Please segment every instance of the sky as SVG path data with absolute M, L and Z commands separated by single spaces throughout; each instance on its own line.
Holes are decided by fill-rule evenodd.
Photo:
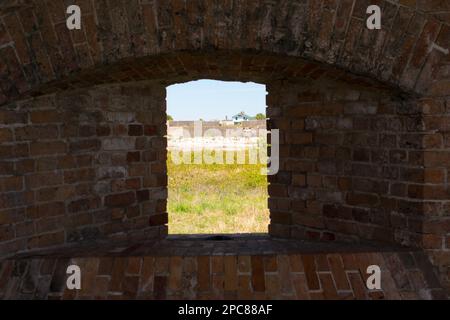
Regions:
M 223 120 L 227 115 L 229 120 L 234 115 L 242 111 L 251 116 L 261 113 L 265 114 L 266 102 L 266 86 L 250 82 L 246 83 L 238 82 L 230 82 L 210 80 L 199 80 L 186 83 L 172 85 L 167 88 L 167 114 L 172 116 L 176 120 Z

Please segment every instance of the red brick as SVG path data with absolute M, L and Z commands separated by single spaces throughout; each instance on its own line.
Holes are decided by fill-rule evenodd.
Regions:
M 99 125 L 98 127 L 97 125 L 96 132 L 97 136 L 101 137 L 108 136 L 111 134 L 111 128 L 109 126 L 103 125 Z
M 0 178 L 0 191 L 2 192 L 21 191 L 23 188 L 23 177 L 19 176 L 11 176 L 13 177 L 8 177 Z
M 100 204 L 100 199 L 98 198 L 88 198 L 86 199 L 80 199 L 73 201 L 68 204 L 68 212 L 70 213 L 74 213 L 84 211 L 90 211 L 99 208 Z
M 235 256 L 225 256 L 224 259 L 224 265 L 225 283 L 224 281 L 225 286 L 224 287 L 225 291 L 236 291 L 238 286 L 237 271 L 237 257 Z
M 446 219 L 437 219 L 449 209 L 441 204 L 450 194 L 446 183 L 449 159 L 447 133 L 449 129 L 445 98 L 423 101 L 384 99 L 391 94 L 384 87 L 400 85 L 405 92 L 423 96 L 423 92 L 445 94 L 447 69 L 438 51 L 429 51 L 429 42 L 435 41 L 445 48 L 449 28 L 423 12 L 438 12 L 436 3 L 418 5 L 422 11 L 417 12 L 414 1 L 383 4 L 383 15 L 389 28 L 373 32 L 364 29 L 366 1 L 356 3 L 353 11 L 353 0 L 311 2 L 307 8 L 300 6 L 280 7 L 277 12 L 279 20 L 291 9 L 293 17 L 304 15 L 313 28 L 306 33 L 318 35 L 310 48 L 305 48 L 312 60 L 330 60 L 340 67 L 300 62 L 292 58 L 240 53 L 192 57 L 188 52 L 156 58 L 142 64 L 131 56 L 142 56 L 146 53 L 199 46 L 202 33 L 207 42 L 223 49 L 233 46 L 259 50 L 255 25 L 259 25 L 263 16 L 256 3 L 223 6 L 214 11 L 208 4 L 202 9 L 190 2 L 187 11 L 182 2 L 160 3 L 155 10 L 148 3 L 139 7 L 135 0 L 126 8 L 118 2 L 109 3 L 112 16 L 97 3 L 94 13 L 91 1 L 80 1 L 84 14 L 84 31 L 68 32 L 64 19 L 65 1 L 46 1 L 44 7 L 28 8 L 4 15 L 0 24 L 0 42 L 14 41 L 2 49 L 0 101 L 6 106 L 0 113 L 0 142 L 26 141 L 26 143 L 3 143 L 0 148 L 1 200 L 1 206 L 37 207 L 36 201 L 56 202 L 64 199 L 69 211 L 95 210 L 101 232 L 133 237 L 154 229 L 164 233 L 165 228 L 148 228 L 167 223 L 166 199 L 152 201 L 145 188 L 167 187 L 167 169 L 165 163 L 165 88 L 137 85 L 106 87 L 91 91 L 77 90 L 69 95 L 66 90 L 106 82 L 123 82 L 147 79 L 189 78 L 206 70 L 214 77 L 264 78 L 277 71 L 281 81 L 270 81 L 268 101 L 270 125 L 281 129 L 281 170 L 270 182 L 271 235 L 319 240 L 368 240 L 421 243 L 421 231 L 427 232 L 423 240 L 425 246 L 438 250 L 438 235 L 447 236 Z M 242 29 L 240 24 L 232 23 L 231 34 L 242 35 L 243 42 L 217 31 L 217 22 L 229 15 L 235 21 L 251 11 L 250 27 Z M 121 176 L 122 181 L 98 181 L 97 171 L 111 166 L 126 167 L 128 176 Z M 174 38 L 165 38 L 158 50 L 157 30 L 168 26 L 175 26 Z M 260 39 L 265 51 L 274 51 L 274 28 L 270 29 Z M 107 209 L 101 208 L 100 204 L 90 207 L 93 193 L 101 193 Z M 114 42 L 98 30 L 124 30 Z M 207 32 L 203 34 L 195 19 L 203 10 Z M 335 26 L 324 24 L 321 19 L 336 16 Z M 300 74 L 308 80 L 300 84 L 289 81 Z M 325 270 L 322 257 L 317 257 L 316 270 Z M 68 153 L 89 153 L 86 158 L 68 157 Z M 9 103 L 18 97 L 30 95 L 37 98 Z M 108 221 L 112 219 L 131 219 L 125 224 Z M 133 295 L 135 279 L 130 279 L 129 293 Z M 99 153 L 100 135 L 102 142 L 107 152 Z M 104 61 L 118 68 L 101 68 Z M 290 43 L 297 29 L 284 42 Z M 88 73 L 94 63 L 100 67 Z M 185 25 L 186 12 L 191 30 Z M 58 48 L 47 54 L 45 48 Z M 127 200 L 127 190 L 134 194 Z M 52 226 L 49 221 L 37 224 Z M 127 63 L 117 64 L 119 57 Z M 334 40 L 329 37 L 333 28 Z
M 30 61 L 30 56 L 28 53 L 28 49 L 27 42 L 25 36 L 21 31 L 22 29 L 18 16 L 14 14 L 4 16 L 4 22 L 14 42 L 14 48 L 17 53 L 17 55 L 22 64 L 28 64 Z M 2 50 L 2 57 L 11 56 L 15 56 L 16 55 L 12 52 L 12 48 L 8 46 Z M 13 80 L 17 81 L 18 79 L 16 72 L 13 72 L 12 75 Z M 20 90 L 21 92 L 25 91 L 24 89 Z M 14 65 L 18 65 L 17 61 Z M 8 66 L 8 62 L 4 64 Z M 10 60 L 13 61 L 17 58 L 14 57 L 14 60 Z
M 0 145 L 0 158 L 1 160 L 12 159 L 28 157 L 29 155 L 28 144 L 17 144 L 13 145 Z
M 429 20 L 426 24 L 418 41 L 416 45 L 414 55 L 412 56 L 410 64 L 415 68 L 420 68 L 426 57 L 429 54 L 428 49 L 428 39 L 434 39 L 430 41 L 434 41 L 438 33 L 440 26 L 439 22 L 435 20 Z
M 64 182 L 67 184 L 77 183 L 81 182 L 92 181 L 96 178 L 95 170 L 91 168 L 85 168 L 87 169 L 82 169 L 67 171 L 64 172 Z
M 328 255 L 328 259 L 331 270 L 338 290 L 349 290 L 350 288 L 349 284 L 342 261 L 340 255 L 336 254 L 332 254 L 334 255 Z
M 272 223 L 281 224 L 290 224 L 291 222 L 291 213 L 287 212 L 277 212 L 273 210 L 270 213 L 270 219 Z
M 201 256 L 197 258 L 198 272 L 198 289 L 200 292 L 205 291 L 209 291 L 210 289 L 211 272 L 210 271 L 210 258 L 206 256 Z
M 142 291 L 146 294 L 152 291 L 153 290 L 154 276 L 154 268 L 155 258 L 153 257 L 145 257 L 143 260 L 141 281 L 141 285 Z
M 101 142 L 97 139 L 90 139 L 86 140 L 82 140 L 74 142 L 69 143 L 69 150 L 71 154 L 83 153 L 97 151 L 100 149 Z
M 0 124 L 8 125 L 9 124 L 26 124 L 28 120 L 28 116 L 27 113 L 19 111 L 14 110 L 0 110 Z
M 212 256 L 211 259 L 211 267 L 212 273 L 223 273 L 224 269 L 223 261 L 223 257 L 221 256 Z
M 53 186 L 62 184 L 63 180 L 63 176 L 59 173 L 49 172 L 45 172 L 47 173 L 39 173 L 25 176 L 25 182 L 26 186 L 30 189 L 36 189 L 48 186 Z
M 0 128 L 0 143 L 5 142 L 9 142 L 13 140 L 12 130 L 4 128 Z
M 281 185 L 278 185 L 273 184 L 269 185 L 269 195 L 272 197 L 286 197 L 287 195 L 287 190 L 285 186 Z
M 9 175 L 13 173 L 14 171 L 14 163 L 12 162 L 0 162 L 0 175 Z
M 127 155 L 127 161 L 130 162 L 139 162 L 140 160 L 140 152 L 128 152 Z
M 422 244 L 424 249 L 439 249 L 443 248 L 443 237 L 442 237 L 438 235 L 428 234 L 424 234 L 422 240 Z
M 377 195 L 373 194 L 353 193 L 349 193 L 347 196 L 347 203 L 351 205 L 358 206 L 367 206 L 372 207 L 378 204 L 379 202 L 379 198 Z
M 126 193 L 117 194 L 106 196 L 105 199 L 105 205 L 108 207 L 124 207 L 132 204 L 136 202 L 136 197 L 134 192 L 128 192 Z
M 155 136 L 157 134 L 158 130 L 156 126 L 146 125 L 144 127 L 144 134 L 147 136 Z
M 140 189 L 141 187 L 141 180 L 138 178 L 133 178 L 131 179 L 127 179 L 125 182 L 125 186 L 126 184 L 127 189 L 132 190 Z M 145 194 L 141 195 L 144 196 L 145 196 Z
M 177 291 L 182 289 L 182 283 L 183 279 L 182 276 L 183 258 L 174 256 L 175 257 L 170 257 L 169 267 L 168 288 L 171 291 Z
M 266 256 L 263 258 L 264 262 L 264 271 L 267 272 L 277 272 L 278 267 L 277 266 L 277 256 L 269 255 L 271 256 Z
M 265 280 L 264 271 L 263 260 L 261 256 L 251 256 L 252 272 L 252 285 L 253 291 L 258 292 L 265 291 Z
M 302 260 L 304 268 L 308 287 L 310 291 L 314 290 L 318 290 L 320 289 L 320 285 L 318 276 L 317 276 L 315 260 L 313 255 L 302 255 Z
M 57 232 L 38 236 L 31 238 L 28 242 L 28 246 L 30 249 L 48 247 L 48 246 L 59 245 L 63 243 L 64 243 L 64 231 L 59 231 L 61 232 Z
M 424 171 L 424 182 L 427 183 L 432 183 L 436 184 L 443 183 L 445 182 L 446 174 L 445 170 L 441 168 L 425 168 Z
M 5 242 L 7 242 L 15 238 L 15 231 L 13 226 L 11 225 L 1 225 L 0 228 L 0 241 Z
M 53 123 L 61 121 L 59 113 L 55 110 L 38 110 L 40 111 L 35 111 L 31 112 L 30 119 L 32 123 L 43 124 Z
M 338 296 L 336 288 L 335 289 L 333 278 L 331 274 L 325 273 L 320 273 L 319 276 L 321 284 L 321 286 L 323 290 L 324 298 L 328 300 L 337 300 L 339 296 Z
M 290 265 L 291 272 L 304 272 L 303 264 L 301 258 L 301 256 L 296 254 L 297 255 L 289 255 Z
M 128 130 L 128 135 L 131 136 L 142 136 L 143 134 L 143 126 L 141 125 L 129 125 Z
M 239 273 L 250 273 L 251 271 L 251 261 L 250 256 L 238 256 L 238 269 Z
M 248 300 L 252 299 L 253 295 L 251 288 L 251 277 L 248 275 L 239 275 L 238 278 L 238 299 L 243 300 Z
M 161 274 L 159 275 L 167 274 L 168 270 L 169 272 L 170 262 L 170 258 L 165 256 L 160 256 L 156 257 L 154 266 L 155 274 Z
M 126 259 L 122 257 L 115 257 L 111 273 L 111 277 L 109 291 L 118 292 L 122 291 L 123 285 L 123 281 L 125 276 L 126 264 Z
M 265 281 L 266 293 L 270 300 L 281 296 L 281 292 L 280 279 L 278 275 L 279 274 L 266 274 L 265 279 Z
M 66 146 L 65 142 L 61 141 L 54 141 L 52 142 L 34 142 L 30 144 L 30 153 L 32 156 L 49 155 L 61 154 L 66 152 Z
M 292 184 L 298 186 L 305 186 L 306 184 L 306 175 L 304 174 L 296 174 L 298 175 L 293 175 L 292 180 Z
M 350 281 L 353 293 L 355 298 L 359 300 L 363 300 L 367 299 L 366 288 L 364 283 L 359 274 L 360 273 L 353 273 L 353 272 L 348 274 L 348 277 Z
M 343 105 L 338 103 L 333 104 L 332 102 L 328 104 L 306 104 L 294 107 L 289 109 L 288 116 L 297 117 L 315 116 L 322 115 L 320 116 L 333 115 L 337 115 L 342 114 L 343 110 Z
M 303 274 L 293 274 L 292 276 L 292 280 L 295 292 L 296 292 L 296 298 L 300 300 L 307 300 L 310 298 L 309 296 L 307 284 L 305 275 Z
M 150 195 L 149 190 L 138 190 L 140 191 L 136 191 L 136 198 L 138 202 L 148 201 L 150 199 Z
M 42 204 L 32 208 L 31 207 L 27 209 L 27 216 L 30 218 L 39 218 L 57 216 L 61 216 L 65 214 L 65 206 L 63 202 L 54 202 L 50 203 Z
M 164 214 L 159 214 L 150 216 L 149 219 L 149 225 L 152 226 L 157 226 L 164 225 L 168 223 L 168 217 L 167 213 L 162 213 Z

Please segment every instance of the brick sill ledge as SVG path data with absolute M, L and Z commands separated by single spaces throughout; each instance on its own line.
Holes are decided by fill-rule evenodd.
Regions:
M 0 260 L 13 259 L 44 258 L 77 257 L 126 256 L 203 256 L 226 255 L 257 255 L 290 254 L 351 253 L 374 252 L 403 252 L 420 251 L 419 249 L 409 248 L 387 244 L 373 243 L 358 243 L 318 242 L 288 239 L 273 238 L 266 234 L 234 234 L 218 235 L 232 238 L 228 240 L 210 240 L 214 235 L 200 234 L 202 235 L 170 235 L 165 239 L 118 244 L 113 245 L 107 242 L 98 242 L 80 245 L 78 244 L 20 253 L 12 257 L 5 257 Z

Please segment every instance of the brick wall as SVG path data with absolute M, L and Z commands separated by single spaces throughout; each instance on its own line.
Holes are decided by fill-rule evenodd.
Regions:
M 65 244 L 73 244 L 110 237 L 118 240 L 159 237 L 166 234 L 166 160 L 165 94 L 162 86 L 134 85 L 121 86 L 99 87 L 94 89 L 47 96 L 14 104 L 0 112 L 0 255 L 26 250 Z
M 280 129 L 280 173 L 269 178 L 269 206 L 271 214 L 270 234 L 277 237 L 330 241 L 374 242 L 426 248 L 445 281 L 448 277 L 448 202 L 446 122 L 446 99 L 421 99 L 405 98 L 400 92 L 335 81 L 318 79 L 306 82 L 272 81 L 267 82 L 269 128 Z M 166 190 L 166 142 L 165 83 L 148 82 L 139 84 L 103 86 L 64 92 L 10 104 L 0 112 L 1 196 L 1 254 L 5 254 L 66 244 L 78 244 L 110 238 L 117 242 L 161 237 L 167 235 Z
M 29 93 L 38 95 L 44 91 L 64 90 L 68 84 L 79 87 L 102 83 L 151 78 L 168 78 L 183 67 L 180 62 L 168 72 L 161 72 L 167 63 L 146 58 L 159 54 L 170 55 L 174 52 L 191 51 L 198 53 L 211 50 L 247 50 L 305 58 L 340 68 L 355 74 L 362 74 L 408 91 L 425 93 L 431 86 L 435 94 L 445 94 L 449 82 L 445 74 L 436 74 L 430 71 L 439 67 L 445 55 L 437 50 L 427 50 L 432 41 L 445 48 L 448 40 L 450 9 L 446 1 L 429 1 L 355 0 L 323 1 L 311 0 L 299 1 L 283 0 L 278 2 L 257 0 L 253 1 L 230 0 L 224 3 L 208 0 L 203 1 L 131 0 L 126 2 L 99 0 L 72 0 L 81 7 L 83 19 L 81 30 L 69 31 L 65 25 L 67 2 L 63 0 L 33 0 L 25 1 L 11 0 L 0 3 L 0 54 L 2 62 L 0 73 L 5 81 L 0 83 L 0 105 Z M 381 7 L 384 27 L 380 30 L 365 29 L 366 8 L 375 3 Z M 196 72 L 203 72 L 203 67 L 194 62 Z M 234 64 L 226 73 L 233 79 Z M 432 86 L 435 79 L 443 79 L 440 83 Z M 107 68 L 112 64 L 121 64 L 116 68 Z M 275 68 L 278 74 L 283 68 Z
M 422 144 L 423 152 L 424 182 L 422 188 L 413 190 L 415 197 L 423 201 L 423 214 L 425 219 L 423 227 L 424 236 L 422 244 L 428 253 L 435 265 L 438 265 L 444 282 L 450 289 L 450 191 L 449 184 L 450 162 L 450 145 L 449 134 L 450 128 L 449 124 L 450 100 L 447 96 L 439 98 L 427 98 L 421 99 L 420 104 L 423 114 L 423 121 L 422 125 L 426 134 L 419 138 Z
M 274 107 L 269 109 L 271 127 L 281 129 L 281 170 L 278 175 L 271 177 L 270 194 L 273 233 L 298 238 L 330 240 L 369 240 L 413 246 L 420 246 L 422 226 L 421 204 L 413 192 L 423 181 L 423 169 L 420 155 L 422 131 L 421 118 L 417 113 L 416 102 L 402 100 L 393 93 L 374 90 L 368 90 L 323 83 L 314 85 L 308 84 L 279 83 L 269 86 L 269 101 Z
M 368 0 L 312 1 L 187 1 L 131 0 L 126 2 L 98 0 L 72 1 L 82 7 L 83 30 L 68 31 L 65 25 L 65 0 L 4 1 L 0 5 L 0 172 L 1 179 L 0 253 L 102 237 L 109 234 L 122 238 L 165 234 L 165 227 L 152 228 L 143 216 L 151 214 L 150 224 L 163 225 L 166 221 L 164 152 L 153 154 L 146 149 L 162 150 L 164 124 L 158 125 L 165 115 L 160 110 L 154 118 L 128 118 L 124 115 L 148 99 L 152 112 L 164 105 L 164 85 L 201 78 L 260 81 L 271 87 L 269 103 L 273 126 L 282 129 L 282 172 L 271 179 L 272 234 L 328 240 L 373 240 L 421 246 L 426 249 L 449 287 L 449 213 L 448 168 L 450 163 L 446 121 L 449 113 L 450 56 L 430 46 L 450 48 L 449 7 L 446 1 L 375 1 L 382 8 L 383 26 L 382 30 L 369 30 L 364 27 Z M 94 85 L 123 83 L 149 79 L 160 82 L 158 86 L 131 93 L 132 89 L 97 90 Z M 297 81 L 324 81 L 336 79 L 344 89 L 329 87 L 330 92 L 286 84 Z M 69 93 L 73 88 L 88 88 L 82 93 Z M 108 114 L 116 112 L 125 117 L 108 118 Z M 18 102 L 31 96 L 40 98 Z M 82 128 L 69 132 L 79 123 Z M 289 80 L 280 86 L 279 79 Z
M 234 242 L 189 241 L 179 240 L 164 240 L 158 243 L 134 245 L 129 247 L 116 248 L 113 254 L 104 248 L 93 246 L 87 249 L 58 252 L 46 257 L 22 257 L 0 262 L 0 299 L 47 299 L 51 300 L 96 299 L 140 300 L 159 299 L 244 299 L 353 300 L 375 300 L 446 299 L 446 295 L 426 255 L 422 251 L 365 249 L 360 246 L 340 245 L 334 248 L 328 244 L 326 251 L 308 242 L 252 239 Z M 68 276 L 66 272 L 68 265 L 78 265 L 82 271 L 81 290 L 68 290 L 66 284 Z M 381 267 L 381 290 L 367 290 L 366 283 L 368 278 L 367 267 L 374 264 Z
M 279 174 L 269 177 L 269 206 L 271 213 L 270 234 L 283 237 L 328 241 L 372 241 L 424 248 L 439 268 L 444 282 L 449 286 L 450 251 L 448 245 L 448 235 L 450 231 L 448 173 L 449 164 L 447 136 L 448 126 L 448 102 L 445 98 L 425 99 L 406 98 L 394 92 L 341 85 L 336 83 L 294 83 L 286 81 L 271 83 L 268 87 L 268 107 L 269 127 L 281 129 L 281 161 Z

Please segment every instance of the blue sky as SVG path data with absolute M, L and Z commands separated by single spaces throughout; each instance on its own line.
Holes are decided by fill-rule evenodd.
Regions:
M 186 83 L 172 85 L 167 88 L 167 113 L 172 116 L 175 120 L 221 120 L 228 116 L 228 120 L 234 115 L 242 111 L 246 112 L 249 116 L 254 116 L 258 113 L 265 114 L 266 102 L 266 89 L 264 85 L 254 83 L 230 82 L 210 80 L 199 80 Z

